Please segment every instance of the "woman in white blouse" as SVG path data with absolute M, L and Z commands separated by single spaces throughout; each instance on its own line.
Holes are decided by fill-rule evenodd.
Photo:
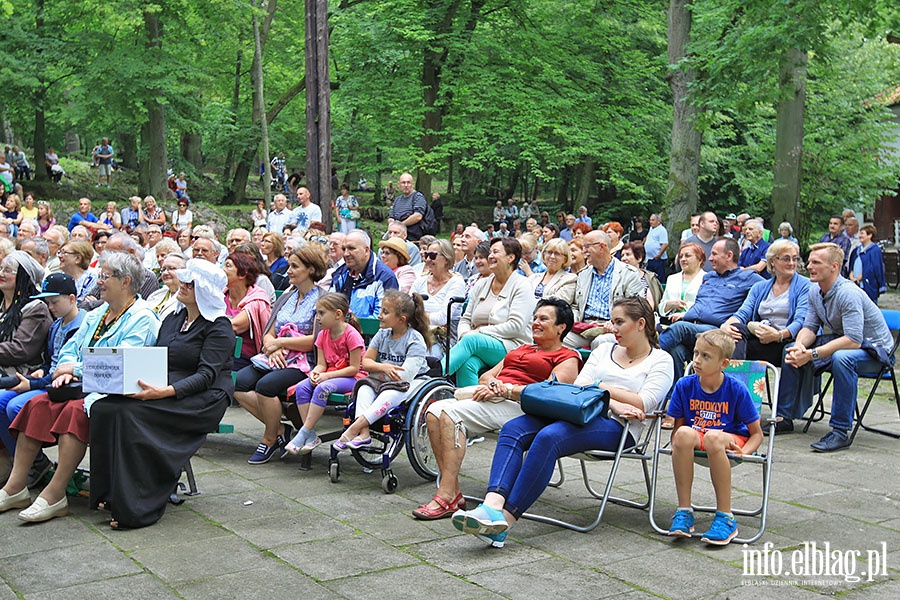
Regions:
M 531 343 L 530 318 L 536 305 L 532 286 L 528 279 L 515 272 L 521 258 L 521 246 L 516 238 L 494 238 L 491 243 L 488 258 L 491 275 L 476 282 L 471 288 L 466 308 L 460 320 L 458 329 L 459 341 L 450 351 L 448 374 L 456 374 L 456 383 L 458 387 L 477 385 L 480 373 L 495 366 L 512 350 L 526 343 Z
M 545 272 L 532 274 L 529 278 L 534 287 L 534 293 L 536 300 L 553 297 L 560 298 L 570 305 L 574 305 L 577 276 L 573 273 L 567 271 L 571 261 L 569 247 L 566 241 L 559 238 L 555 238 L 546 243 L 542 251 L 542 259 L 546 268 Z
M 625 447 L 638 440 L 643 430 L 645 416 L 660 407 L 673 383 L 674 371 L 671 356 L 659 348 L 653 311 L 646 299 L 631 297 L 616 301 L 610 314 L 616 341 L 602 344 L 595 349 L 574 383 L 581 386 L 594 384 L 610 393 L 609 417 L 599 417 L 583 426 L 526 414 L 510 421 L 501 429 L 493 461 L 487 494 L 483 504 L 470 511 L 458 511 L 452 518 L 455 527 L 467 533 L 476 534 L 496 547 L 502 547 L 509 529 L 540 496 L 550 481 L 558 458 L 587 450 L 615 450 L 625 427 L 630 437 Z M 473 529 L 470 523 L 478 523 L 478 528 Z M 511 393 L 522 391 L 514 387 Z
M 666 286 L 658 307 L 660 316 L 668 318 L 670 322 L 675 322 L 694 304 L 698 290 L 703 280 L 704 273 L 702 266 L 706 260 L 705 252 L 702 247 L 694 243 L 690 243 L 680 246 L 678 259 L 683 271 L 674 273 L 667 278 Z

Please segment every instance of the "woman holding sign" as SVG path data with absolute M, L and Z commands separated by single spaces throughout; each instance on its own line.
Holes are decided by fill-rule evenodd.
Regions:
M 89 439 L 89 425 L 79 387 L 70 390 L 71 399 L 66 401 L 54 394 L 57 401 L 51 401 L 46 393 L 36 396 L 27 402 L 9 427 L 18 433 L 12 473 L 0 492 L 0 512 L 16 508 L 26 508 L 18 514 L 20 519 L 30 522 L 45 521 L 68 513 L 66 487 L 84 456 Z M 57 392 L 82 376 L 82 351 L 86 347 L 151 346 L 155 344 L 159 325 L 157 317 L 144 301 L 137 296 L 144 279 L 143 266 L 133 255 L 121 252 L 106 252 L 101 256 L 99 281 L 102 304 L 86 316 L 82 325 L 71 339 L 63 346 L 51 386 Z M 26 483 L 29 469 L 42 446 L 59 443 L 59 463 L 52 479 L 32 504 Z
M 139 380 L 142 391 L 128 396 L 112 395 L 98 401 L 91 407 L 91 488 L 90 503 L 92 507 L 103 507 L 111 512 L 110 526 L 115 529 L 144 527 L 153 524 L 161 518 L 183 468 L 222 419 L 233 392 L 231 365 L 235 344 L 235 337 L 230 320 L 225 316 L 225 304 L 221 290 L 225 287 L 227 279 L 223 269 L 203 259 L 193 259 L 174 273 L 180 283 L 177 294 L 178 306 L 160 325 L 157 345 L 168 348 L 168 386 L 156 387 Z

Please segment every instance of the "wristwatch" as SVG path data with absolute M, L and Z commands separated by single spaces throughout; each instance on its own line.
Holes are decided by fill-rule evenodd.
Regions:
M 819 354 L 817 348 L 812 348 L 811 351 L 811 357 L 814 361 L 815 360 L 819 359 Z
M 512 399 L 513 385 L 514 384 L 508 383 L 505 384 L 506 393 L 506 397 L 510 399 Z

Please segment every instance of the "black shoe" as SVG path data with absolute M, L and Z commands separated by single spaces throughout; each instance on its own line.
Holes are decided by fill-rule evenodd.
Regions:
M 780 421 L 776 422 L 774 431 L 776 435 L 788 434 L 794 432 L 794 425 L 792 420 L 788 419 L 783 419 Z M 768 435 L 770 430 L 764 430 L 764 434 Z
M 33 488 L 39 486 L 44 478 L 53 466 L 52 461 L 41 451 L 38 455 L 30 468 L 27 480 L 27 488 Z
M 836 430 L 832 430 L 819 441 L 811 444 L 811 446 L 815 452 L 830 452 L 848 448 L 851 444 L 851 442 L 846 434 Z

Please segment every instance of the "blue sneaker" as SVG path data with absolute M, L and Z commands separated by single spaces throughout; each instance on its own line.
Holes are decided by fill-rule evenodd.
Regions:
M 260 443 L 253 455 L 248 459 L 248 463 L 254 465 L 264 464 L 268 462 L 279 449 L 278 445 L 269 446 L 264 443 Z
M 480 503 L 476 508 L 469 511 L 458 511 L 452 516 L 451 520 L 455 528 L 464 533 L 475 534 L 498 534 L 507 531 L 509 526 L 501 511 Z
M 475 534 L 477 538 L 489 544 L 495 548 L 503 548 L 505 544 L 505 540 L 510 530 L 509 528 L 507 530 L 497 534 Z
M 694 531 L 694 515 L 692 511 L 684 510 L 677 510 L 672 519 L 672 524 L 668 532 L 668 536 L 682 537 L 691 538 Z
M 706 543 L 716 545 L 727 545 L 738 533 L 738 531 L 735 519 L 720 511 L 716 511 L 714 519 L 708 531 L 707 531 L 700 540 Z

